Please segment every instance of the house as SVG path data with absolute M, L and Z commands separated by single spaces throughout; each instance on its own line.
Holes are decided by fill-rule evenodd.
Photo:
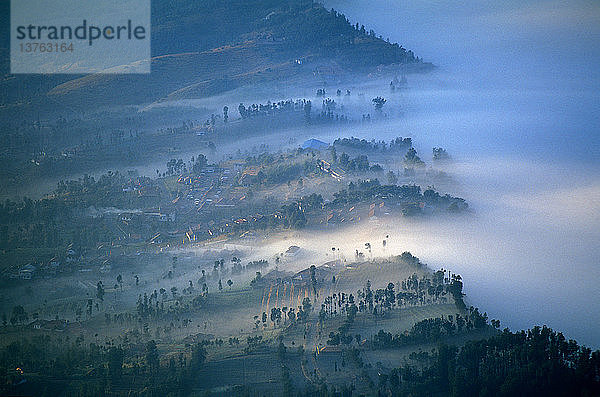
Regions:
M 29 324 L 29 328 L 30 327 L 37 330 L 60 331 L 64 331 L 67 326 L 67 320 L 47 320 L 37 319 Z
M 34 265 L 30 264 L 23 266 L 19 271 L 19 277 L 23 280 L 28 280 L 32 279 L 37 269 Z
M 337 345 L 333 346 L 334 345 L 328 345 L 323 347 L 319 350 L 319 354 L 328 353 L 338 353 L 342 351 L 342 350 L 341 346 Z
M 320 266 L 315 268 L 315 278 L 317 281 L 322 283 L 331 280 L 336 273 L 333 266 Z M 307 268 L 295 274 L 292 279 L 296 285 L 303 284 L 311 284 L 312 280 L 310 268 Z
M 292 257 L 296 255 L 299 252 L 300 248 L 300 247 L 293 245 L 286 250 L 284 254 L 288 257 Z
M 302 149 L 317 150 L 323 150 L 329 147 L 330 146 L 326 143 L 316 139 L 309 139 L 302 144 Z
M 70 263 L 76 261 L 77 254 L 76 253 L 73 249 L 69 249 L 68 248 L 67 253 L 66 261 Z
M 48 275 L 56 275 L 60 269 L 60 261 L 55 257 L 54 256 L 47 264 L 43 265 L 40 269 L 40 271 L 42 271 Z
M 107 263 L 104 263 L 99 269 L 100 273 L 105 274 L 110 273 L 112 269 L 112 268 L 111 264 Z

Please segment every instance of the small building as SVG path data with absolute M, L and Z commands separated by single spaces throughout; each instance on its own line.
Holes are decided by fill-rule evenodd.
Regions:
M 30 327 L 37 330 L 58 331 L 64 331 L 67 327 L 67 320 L 49 320 L 37 319 L 29 324 L 29 328 Z
M 30 264 L 23 266 L 19 271 L 19 278 L 23 280 L 28 280 L 32 279 L 37 269 L 34 265 Z
M 317 150 L 323 150 L 329 147 L 330 146 L 326 143 L 322 141 L 315 139 L 309 139 L 302 144 L 302 149 Z
M 284 252 L 285 256 L 290 257 L 296 256 L 300 249 L 300 247 L 293 245 L 292 245 Z
M 108 263 L 104 263 L 99 269 L 99 272 L 102 274 L 106 274 L 110 273 L 112 269 L 112 265 Z

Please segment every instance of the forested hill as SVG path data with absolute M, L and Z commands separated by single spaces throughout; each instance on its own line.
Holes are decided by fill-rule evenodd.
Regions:
M 205 0 L 201 1 L 179 0 L 152 0 L 152 71 L 151 75 L 39 76 L 12 76 L 8 74 L 8 35 L 2 35 L 3 71 L 2 90 L 7 93 L 2 99 L 3 103 L 26 102 L 37 96 L 49 97 L 53 102 L 95 106 L 105 103 L 145 103 L 167 98 L 205 97 L 246 85 L 284 79 L 300 74 L 325 73 L 329 75 L 347 72 L 364 72 L 380 65 L 401 64 L 415 71 L 432 67 L 400 45 L 388 42 L 362 26 L 350 24 L 345 16 L 308 0 Z M 4 30 L 8 27 L 8 1 L 1 0 L 3 22 Z
M 173 0 L 169 1 L 153 1 L 152 28 L 152 50 L 154 56 L 184 52 L 205 51 L 225 46 L 235 46 L 249 43 L 277 45 L 279 50 L 293 58 L 298 58 L 309 55 L 317 55 L 338 60 L 342 66 L 350 67 L 397 63 L 412 63 L 420 61 L 412 52 L 406 50 L 397 44 L 391 44 L 376 36 L 374 32 L 366 30 L 364 26 L 351 25 L 344 15 L 333 10 L 327 10 L 320 5 L 306 0 L 208 0 L 202 1 Z

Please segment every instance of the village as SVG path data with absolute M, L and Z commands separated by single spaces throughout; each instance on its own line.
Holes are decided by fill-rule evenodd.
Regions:
M 312 227 L 329 229 L 363 221 L 376 222 L 379 217 L 429 215 L 439 210 L 459 212 L 468 209 L 464 200 L 438 194 L 433 190 L 424 190 L 408 181 L 415 180 L 414 159 L 407 154 L 404 160 L 405 175 L 396 174 L 392 171 L 385 173 L 379 164 L 370 165 L 366 155 L 351 159 L 344 153 L 338 156 L 335 149 L 344 150 L 344 146 L 332 146 L 315 139 L 309 139 L 298 149 L 280 153 L 229 159 L 216 164 L 208 164 L 203 153 L 187 162 L 176 160 L 167 161 L 167 171 L 157 178 L 141 177 L 134 172 L 106 174 L 96 181 L 92 178 L 60 184 L 56 191 L 44 198 L 44 202 L 73 202 L 79 207 L 64 226 L 57 226 L 65 241 L 64 247 L 46 251 L 28 263 L 15 263 L 2 269 L 2 278 L 26 281 L 35 278 L 50 278 L 65 274 L 79 273 L 110 274 L 116 263 L 128 261 L 123 259 L 144 252 L 161 252 L 179 247 L 200 246 L 216 241 L 225 241 L 232 238 L 247 238 L 267 229 Z M 70 229 L 81 230 L 81 222 L 89 222 L 97 226 L 86 234 L 86 241 L 69 241 L 64 234 Z M 430 174 L 423 169 L 417 172 L 426 181 Z M 400 186 L 385 183 L 402 183 L 403 179 L 410 184 Z M 39 246 L 39 242 L 32 239 L 31 244 Z

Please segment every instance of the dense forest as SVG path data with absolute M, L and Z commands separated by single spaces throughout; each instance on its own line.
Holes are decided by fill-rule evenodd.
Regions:
M 442 344 L 431 354 L 426 352 L 419 355 L 423 365 L 409 365 L 393 369 L 390 373 L 380 373 L 378 379 L 370 379 L 380 395 L 404 396 L 597 396 L 600 392 L 600 351 L 593 352 L 547 327 L 536 327 L 528 331 L 512 332 L 507 329 L 492 338 L 469 342 L 459 348 Z M 136 396 L 186 396 L 202 388 L 203 378 L 198 375 L 205 364 L 207 350 L 225 343 L 236 344 L 240 341 L 207 340 L 188 346 L 178 354 L 161 355 L 154 340 L 144 344 L 128 343 L 118 346 L 104 346 L 93 343 L 85 344 L 81 339 L 69 340 L 58 337 L 45 336 L 14 342 L 0 349 L 0 372 L 2 379 L 0 389 L 1 394 L 49 396 L 53 395 Z M 343 389 L 328 387 L 325 383 L 312 389 L 296 390 L 286 382 L 286 366 L 282 366 L 281 382 L 286 395 L 351 396 L 353 391 L 350 387 Z M 350 355 L 359 366 L 363 365 L 359 350 L 354 349 Z M 241 395 L 254 395 L 252 390 L 242 387 L 236 392 Z M 286 346 L 280 346 L 278 356 L 285 356 Z M 248 340 L 249 345 L 260 344 L 260 340 Z M 27 368 L 27 376 L 22 373 L 21 368 Z
M 439 346 L 435 354 L 431 357 L 433 364 L 420 369 L 409 366 L 396 369 L 389 374 L 381 376 L 379 380 L 380 390 L 396 395 L 429 396 L 534 396 L 592 396 L 600 394 L 600 351 L 593 352 L 588 348 L 580 346 L 573 340 L 566 340 L 564 336 L 544 326 L 514 333 L 506 329 L 499 335 L 488 339 L 469 342 L 460 348 L 443 345 Z

